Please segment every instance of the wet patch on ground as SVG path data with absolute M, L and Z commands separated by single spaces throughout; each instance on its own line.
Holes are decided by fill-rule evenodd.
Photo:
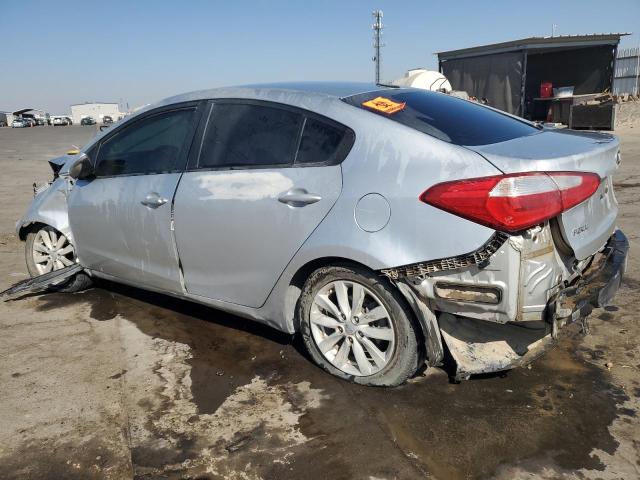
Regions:
M 414 386 L 403 387 L 399 392 L 376 392 L 367 398 L 371 408 L 405 452 L 409 452 L 438 478 L 488 478 L 502 463 L 516 463 L 537 458 L 563 469 L 602 469 L 604 465 L 590 453 L 596 448 L 613 454 L 618 444 L 606 429 L 620 412 L 618 406 L 627 399 L 625 393 L 611 385 L 601 370 L 578 360 L 568 352 L 576 349 L 576 339 L 564 339 L 560 346 L 533 364 L 531 369 L 513 370 L 506 375 L 478 378 L 456 385 L 449 385 L 444 378 L 420 385 L 417 392 Z M 393 408 L 376 410 L 375 405 L 393 403 Z
M 600 349 L 581 349 L 577 324 L 567 329 L 559 345 L 533 364 L 532 368 L 478 378 L 455 385 L 443 374 L 436 374 L 396 389 L 375 389 L 346 384 L 322 372 L 305 358 L 299 346 L 287 335 L 219 311 L 172 298 L 106 283 L 100 288 L 76 295 L 52 294 L 39 298 L 37 308 L 43 311 L 61 302 L 88 302 L 92 318 L 104 321 L 119 315 L 139 331 L 137 342 L 148 342 L 157 358 L 138 374 L 155 375 L 156 383 L 145 392 L 138 391 L 134 385 L 137 356 L 128 359 L 134 367 L 121 372 L 131 400 L 139 410 L 138 433 L 132 432 L 132 459 L 138 478 L 262 478 L 299 478 L 324 473 L 331 478 L 415 478 L 431 474 L 437 478 L 487 478 L 505 464 L 553 465 L 562 470 L 588 469 L 598 471 L 604 467 L 593 450 L 614 454 L 618 444 L 607 428 L 618 417 L 635 415 L 635 411 L 621 407 L 629 395 L 612 384 L 607 371 L 584 360 L 602 357 Z M 601 318 L 613 314 L 601 311 Z
M 2 456 L 0 460 L 0 477 L 4 480 L 32 479 L 45 480 L 119 480 L 131 477 L 132 473 L 128 458 L 123 462 L 122 451 L 115 451 L 103 442 L 99 435 L 95 435 L 86 439 L 82 445 L 60 439 L 53 442 L 50 438 L 45 452 L 41 442 L 35 441 L 24 443 L 17 453 L 10 456 Z

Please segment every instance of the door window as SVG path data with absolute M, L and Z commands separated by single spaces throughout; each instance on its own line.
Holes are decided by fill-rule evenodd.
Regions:
M 320 120 L 316 118 L 308 117 L 305 122 L 304 128 L 300 144 L 295 161 L 296 165 L 301 164 L 330 164 L 334 165 L 339 163 L 345 158 L 353 144 L 354 139 L 354 135 L 352 131 L 340 125 Z
M 199 168 L 242 167 L 261 167 L 291 165 L 294 160 L 303 118 L 301 114 L 290 110 L 262 105 L 236 103 L 216 103 L 213 108 L 210 120 L 203 141 L 199 164 Z
M 194 109 L 184 109 L 159 114 L 143 119 L 124 129 L 101 144 L 96 162 L 96 176 L 106 176 L 140 174 L 163 173 L 177 170 L 183 167 L 181 160 L 184 156 L 185 140 L 191 131 Z
M 286 167 L 294 165 L 334 165 L 340 163 L 346 157 L 354 142 L 356 136 L 352 130 L 331 120 L 320 118 L 315 114 L 291 108 L 284 108 L 267 104 L 219 102 L 214 105 L 203 140 L 198 167 L 202 169 L 213 168 L 247 168 Z

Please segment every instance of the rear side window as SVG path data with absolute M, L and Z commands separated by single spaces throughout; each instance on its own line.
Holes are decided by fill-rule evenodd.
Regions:
M 314 118 L 308 117 L 305 122 L 302 136 L 296 158 L 295 164 L 336 164 L 342 161 L 346 156 L 352 145 L 354 140 L 354 136 L 352 131 L 340 125 L 331 123 Z
M 262 105 L 238 103 L 215 103 L 213 108 L 203 140 L 199 164 L 199 168 L 238 167 L 259 167 L 289 165 L 294 161 L 303 119 L 301 114 L 290 110 Z
M 446 94 L 421 90 L 387 89 L 348 97 L 344 101 L 357 107 L 385 117 L 444 141 L 458 145 L 469 146 L 484 145 L 501 142 L 540 132 L 534 126 L 478 104 L 453 97 Z M 362 104 L 379 98 L 391 100 L 390 105 L 404 104 L 400 109 L 389 108 L 390 113 L 366 107 Z
M 191 131 L 194 109 L 185 109 L 154 115 L 136 122 L 109 138 L 101 144 L 96 161 L 96 176 L 105 176 L 160 173 L 174 171 L 183 167 L 181 160 L 184 155 L 183 149 L 185 141 Z

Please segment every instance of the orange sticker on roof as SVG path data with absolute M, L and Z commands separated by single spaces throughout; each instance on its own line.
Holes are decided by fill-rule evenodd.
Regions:
M 363 102 L 362 106 L 369 108 L 373 110 L 388 114 L 392 114 L 402 110 L 406 107 L 406 102 L 398 103 L 384 97 L 377 97 L 373 99 Z

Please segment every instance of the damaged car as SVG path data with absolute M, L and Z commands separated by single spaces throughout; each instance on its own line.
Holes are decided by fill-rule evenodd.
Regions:
M 446 352 L 454 359 L 457 379 L 527 364 L 553 342 L 565 324 L 584 320 L 593 308 L 610 304 L 623 276 L 629 243 L 616 225 L 617 204 L 611 179 L 620 162 L 619 141 L 612 135 L 545 128 L 485 106 L 436 92 L 353 83 L 297 83 L 224 88 L 178 95 L 146 108 L 96 136 L 80 153 L 52 161 L 55 177 L 50 186 L 39 190 L 26 215 L 17 222 L 17 233 L 26 243 L 26 261 L 31 276 L 43 275 L 60 290 L 76 291 L 101 278 L 188 299 L 300 335 L 313 362 L 337 377 L 365 385 L 399 386 L 424 366 L 441 366 Z

